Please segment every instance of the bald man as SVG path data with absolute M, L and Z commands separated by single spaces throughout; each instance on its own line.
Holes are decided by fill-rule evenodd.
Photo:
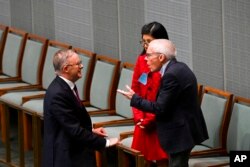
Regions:
M 131 99 L 131 106 L 140 109 L 141 111 L 150 112 L 156 114 L 157 131 L 161 146 L 168 153 L 170 158 L 169 165 L 171 167 L 188 167 L 188 162 L 190 153 L 193 147 L 207 139 L 208 139 L 208 134 L 204 118 L 200 107 L 198 103 L 197 90 L 197 81 L 194 74 L 187 65 L 176 60 L 176 50 L 175 46 L 171 41 L 163 39 L 157 39 L 150 42 L 146 55 L 146 59 L 148 66 L 152 72 L 156 71 L 160 71 L 162 78 L 156 102 L 152 102 L 144 99 L 137 95 L 131 88 L 127 86 L 127 91 L 119 90 L 118 91 L 129 99 Z

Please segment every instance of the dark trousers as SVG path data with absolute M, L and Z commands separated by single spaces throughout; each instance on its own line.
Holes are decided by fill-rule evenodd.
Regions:
M 181 152 L 170 154 L 169 155 L 169 167 L 186 167 L 190 166 L 188 164 L 190 154 L 192 149 L 188 149 L 190 150 L 186 150 Z

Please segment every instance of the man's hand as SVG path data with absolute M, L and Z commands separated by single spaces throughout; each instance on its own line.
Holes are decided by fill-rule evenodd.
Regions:
M 120 90 L 122 89 L 117 89 L 117 93 L 118 92 L 125 96 L 126 98 L 131 99 L 132 99 L 132 96 L 136 93 L 127 85 L 126 84 L 126 89 L 129 91 Z
M 92 129 L 92 132 L 96 134 L 101 136 L 106 137 L 108 136 L 104 128 L 103 127 L 99 127 L 101 128 Z

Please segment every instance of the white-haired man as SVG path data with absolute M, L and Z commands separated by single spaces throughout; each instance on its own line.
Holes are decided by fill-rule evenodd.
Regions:
M 170 167 L 188 167 L 188 162 L 190 153 L 193 147 L 207 139 L 208 139 L 208 134 L 204 118 L 200 107 L 198 103 L 197 90 L 197 81 L 194 74 L 187 65 L 176 60 L 176 50 L 175 46 L 171 41 L 163 39 L 157 39 L 150 42 L 147 52 L 146 61 L 151 71 L 160 71 L 162 78 L 156 102 L 152 102 L 144 99 L 137 95 L 131 88 L 127 86 L 128 91 L 117 90 L 129 99 L 131 99 L 131 106 L 142 110 L 143 111 L 155 113 L 156 117 L 157 131 L 161 146 L 168 154 L 170 159 L 169 163 Z

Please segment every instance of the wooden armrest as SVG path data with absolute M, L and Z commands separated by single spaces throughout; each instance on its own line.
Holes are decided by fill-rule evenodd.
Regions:
M 7 78 L 0 78 L 0 82 L 15 82 L 13 81 L 20 82 L 21 81 L 21 77 L 11 77 Z
M 134 124 L 134 123 L 133 119 L 123 119 L 121 120 L 117 120 L 102 122 L 95 123 L 94 122 L 93 127 L 96 128 L 102 127 L 107 126 L 105 127 L 110 126 L 116 126 L 130 124 Z
M 114 110 L 110 108 L 111 109 L 107 109 L 101 110 L 103 109 L 98 109 L 95 111 L 88 111 L 89 115 L 104 115 L 102 114 L 114 115 L 115 114 L 115 110 Z M 90 101 L 86 100 L 82 100 L 84 101 L 81 101 L 84 106 L 87 107 L 95 107 L 90 104 Z
M 200 151 L 195 151 L 191 152 L 191 157 L 202 157 L 206 156 L 219 155 L 227 155 L 227 150 L 222 148 L 217 148 L 213 149 L 209 149 Z
M 86 107 L 90 106 L 90 101 L 82 101 L 82 104 Z
M 114 115 L 115 114 L 115 110 L 100 110 L 96 111 L 92 111 L 88 112 L 90 116 L 91 115 Z
M 126 131 L 128 132 L 124 132 L 120 133 L 120 140 L 122 140 L 129 137 L 129 136 L 133 136 L 134 135 L 134 131 Z
M 140 156 L 143 154 L 141 152 L 130 147 L 128 147 L 120 143 L 119 143 L 115 146 L 117 146 L 117 148 L 126 152 L 135 156 Z
M 44 116 L 43 113 L 37 113 L 37 117 L 41 120 L 43 121 Z
M 8 92 L 8 91 L 12 91 L 25 90 L 40 89 L 42 89 L 42 86 L 40 85 L 29 85 L 25 86 L 22 86 L 10 88 L 6 88 L 0 89 L 0 96 Z
M 45 94 L 38 94 L 36 95 L 26 96 L 22 97 L 22 104 L 30 100 L 35 99 L 41 99 L 45 97 Z
M 210 165 L 207 167 L 220 167 L 229 166 L 231 164 L 227 163 L 220 163 L 222 164 Z
M 88 114 L 93 116 L 94 115 L 108 115 L 109 114 L 109 110 L 98 110 L 96 111 L 91 111 L 87 112 L 90 113 Z

